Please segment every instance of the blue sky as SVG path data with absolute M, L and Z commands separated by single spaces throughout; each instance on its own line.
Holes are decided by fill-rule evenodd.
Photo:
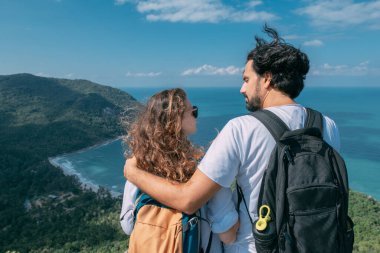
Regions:
M 153 0 L 136 1 L 126 0 L 0 0 L 0 74 L 30 73 L 35 75 L 75 79 L 86 79 L 103 84 L 118 87 L 137 86 L 141 87 L 160 86 L 241 86 L 241 74 L 245 61 L 246 54 L 254 47 L 254 35 L 264 36 L 262 28 L 265 22 L 274 27 L 286 41 L 300 48 L 308 54 L 311 62 L 311 69 L 306 80 L 306 86 L 380 86 L 380 1 L 320 0 L 245 1 L 233 0 L 228 1 L 208 0 L 179 0 L 175 1 Z

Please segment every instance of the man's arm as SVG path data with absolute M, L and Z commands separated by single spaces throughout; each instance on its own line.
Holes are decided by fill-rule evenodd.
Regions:
M 138 169 L 135 157 L 126 161 L 124 168 L 124 176 L 131 182 L 144 192 L 163 204 L 188 214 L 191 214 L 203 206 L 221 187 L 221 186 L 210 179 L 198 169 L 195 172 L 188 182 L 184 183 L 176 183 L 154 175 L 145 171 Z

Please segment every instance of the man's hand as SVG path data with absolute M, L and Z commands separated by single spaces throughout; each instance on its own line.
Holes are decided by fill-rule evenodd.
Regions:
M 124 176 L 128 181 L 128 176 L 130 176 L 133 172 L 134 171 L 137 169 L 138 169 L 137 166 L 137 160 L 134 155 L 133 157 L 126 160 L 124 167 Z

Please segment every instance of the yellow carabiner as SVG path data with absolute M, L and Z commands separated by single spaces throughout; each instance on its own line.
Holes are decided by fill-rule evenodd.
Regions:
M 270 215 L 270 209 L 268 205 L 262 205 L 259 210 L 259 218 L 257 222 L 256 223 L 256 230 L 261 231 L 265 230 L 267 226 L 267 222 L 269 222 L 271 220 Z M 263 217 L 262 211 L 263 213 L 263 208 L 266 208 L 267 210 L 265 217 Z

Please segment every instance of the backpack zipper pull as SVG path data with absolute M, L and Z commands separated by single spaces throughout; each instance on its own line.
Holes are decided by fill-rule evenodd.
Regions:
M 287 159 L 289 163 L 294 164 L 294 161 L 292 156 L 290 152 L 290 148 L 291 147 L 287 146 L 285 148 L 285 154 Z
M 259 210 L 259 218 L 257 222 L 256 223 L 256 230 L 261 232 L 265 230 L 267 228 L 267 224 L 270 220 L 271 222 L 270 211 L 271 211 L 269 206 L 267 205 L 262 205 Z M 263 210 L 266 209 L 266 213 L 265 217 L 263 214 Z

